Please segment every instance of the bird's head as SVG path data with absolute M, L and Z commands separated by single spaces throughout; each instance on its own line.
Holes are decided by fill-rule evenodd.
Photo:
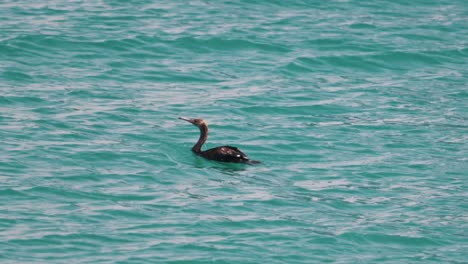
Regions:
M 196 118 L 194 119 L 182 117 L 179 117 L 179 119 L 184 120 L 191 123 L 196 126 L 198 127 L 207 126 L 207 123 L 202 119 Z

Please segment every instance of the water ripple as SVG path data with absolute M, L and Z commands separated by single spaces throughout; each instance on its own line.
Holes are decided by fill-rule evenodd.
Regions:
M 313 262 L 464 263 L 467 224 L 466 207 L 467 103 L 467 50 L 466 4 L 460 0 L 435 2 L 271 1 L 267 3 L 186 1 L 62 2 L 7 1 L 0 2 L 0 220 L 0 262 L 127 262 L 132 263 L 173 262 L 308 263 Z M 263 165 L 247 166 L 206 161 L 189 151 L 199 135 L 197 128 L 178 120 L 178 116 L 203 117 L 211 126 L 206 148 L 227 144 L 237 146 Z

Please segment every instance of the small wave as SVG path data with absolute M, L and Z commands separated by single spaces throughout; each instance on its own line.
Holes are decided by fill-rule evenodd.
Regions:
M 314 71 L 318 68 L 329 67 L 347 69 L 361 69 L 370 72 L 382 71 L 386 69 L 411 69 L 417 66 L 423 66 L 428 65 L 432 66 L 441 64 L 447 62 L 455 62 L 464 63 L 465 59 L 459 58 L 463 51 L 453 49 L 443 50 L 427 51 L 429 50 L 376 52 L 363 52 L 359 53 L 353 52 L 349 52 L 339 55 L 320 55 L 313 57 L 298 57 L 283 66 L 287 71 L 296 72 Z
M 252 40 L 236 39 L 230 39 L 217 37 L 207 38 L 186 37 L 182 37 L 176 39 L 172 41 L 177 47 L 182 48 L 189 48 L 204 51 L 216 50 L 217 51 L 221 50 L 224 51 L 247 50 L 255 50 L 271 52 L 284 53 L 289 51 L 289 49 L 282 45 L 277 44 L 257 42 Z
M 348 181 L 343 179 L 339 179 L 337 180 L 325 180 L 313 181 L 315 180 L 299 181 L 294 183 L 294 186 L 299 187 L 310 190 L 317 191 L 329 189 L 336 189 L 349 188 L 350 184 L 352 184 Z

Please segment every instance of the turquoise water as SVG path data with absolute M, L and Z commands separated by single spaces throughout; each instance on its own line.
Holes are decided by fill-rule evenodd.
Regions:
M 5 0 L 0 3 L 0 263 L 310 263 L 468 263 L 468 228 L 468 3 L 464 1 L 244 1 L 22 1 Z M 209 162 L 193 155 L 190 149 L 198 137 L 197 128 L 176 118 L 182 116 L 205 118 L 211 127 L 207 147 L 230 144 L 241 148 L 250 158 L 263 161 L 258 167 Z

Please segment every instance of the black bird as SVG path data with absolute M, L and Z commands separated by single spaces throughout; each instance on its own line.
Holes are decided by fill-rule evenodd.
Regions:
M 202 119 L 194 119 L 179 117 L 179 119 L 184 120 L 191 123 L 196 126 L 200 129 L 200 135 L 199 139 L 196 144 L 192 147 L 192 151 L 196 154 L 209 160 L 212 160 L 224 162 L 245 163 L 250 164 L 257 164 L 261 162 L 259 161 L 250 160 L 242 151 L 241 152 L 238 148 L 230 146 L 222 146 L 203 151 L 201 149 L 202 145 L 206 142 L 208 135 L 208 127 L 206 122 Z

